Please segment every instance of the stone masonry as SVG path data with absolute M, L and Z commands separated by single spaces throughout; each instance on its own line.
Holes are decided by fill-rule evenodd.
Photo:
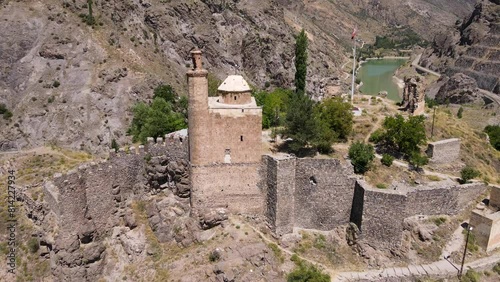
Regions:
M 492 186 L 491 188 L 490 197 L 488 205 L 482 203 L 476 207 L 476 209 L 472 211 L 470 223 L 473 228 L 472 232 L 476 237 L 477 244 L 488 252 L 490 252 L 500 247 L 500 187 Z
M 262 194 L 257 185 L 259 181 L 259 170 L 261 159 L 261 137 L 262 109 L 256 105 L 256 101 L 251 95 L 251 90 L 247 82 L 240 76 L 230 76 L 219 86 L 219 97 L 208 97 L 208 72 L 203 69 L 201 51 L 192 51 L 193 69 L 187 73 L 189 88 L 189 140 L 192 194 L 191 201 L 194 213 L 200 213 L 210 209 L 219 208 L 226 208 L 231 211 L 255 214 L 262 214 L 263 200 Z
M 487 186 L 481 183 L 477 183 L 461 185 L 450 180 L 441 181 L 436 183 L 429 183 L 425 185 L 420 185 L 416 187 L 399 187 L 395 190 L 374 188 L 362 180 L 357 180 L 356 185 L 350 221 L 356 223 L 362 232 L 363 239 L 378 246 L 393 249 L 398 248 L 401 244 L 404 219 L 416 215 L 455 215 L 469 206 L 471 201 L 487 191 Z
M 440 141 L 429 143 L 428 147 L 426 152 L 430 159 L 434 163 L 441 164 L 445 164 L 453 162 L 459 159 L 460 153 L 460 139 L 456 138 L 451 139 L 441 140 Z
M 331 230 L 340 225 L 349 223 L 349 217 L 355 182 L 352 166 L 342 164 L 336 159 L 300 159 L 288 156 L 283 157 L 263 156 L 262 177 L 265 181 L 261 182 L 262 190 L 267 191 L 266 214 L 270 224 L 275 232 L 280 235 L 292 232 L 294 227 L 323 230 L 324 231 Z

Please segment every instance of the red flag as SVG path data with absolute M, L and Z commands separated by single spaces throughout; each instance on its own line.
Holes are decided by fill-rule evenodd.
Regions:
M 355 37 L 356 37 L 357 33 L 357 27 L 355 27 L 352 33 L 351 38 L 353 41 Z

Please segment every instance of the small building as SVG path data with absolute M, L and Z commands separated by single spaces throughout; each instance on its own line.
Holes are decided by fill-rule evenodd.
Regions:
M 496 186 L 491 186 L 491 190 L 489 202 L 488 204 L 481 203 L 477 208 L 473 210 L 471 215 L 470 224 L 473 228 L 472 232 L 475 236 L 477 244 L 487 252 L 490 252 L 500 247 L 500 187 Z

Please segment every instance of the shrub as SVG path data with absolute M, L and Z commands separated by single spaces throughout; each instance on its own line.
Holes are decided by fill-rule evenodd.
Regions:
M 386 189 L 387 187 L 387 185 L 383 183 L 380 183 L 376 184 L 376 187 L 380 189 Z
M 36 253 L 39 249 L 39 244 L 38 239 L 34 238 L 31 238 L 27 243 L 29 251 L 32 253 Z
M 214 262 L 219 261 L 221 257 L 220 256 L 220 252 L 217 250 L 212 250 L 214 251 L 210 252 L 209 256 L 209 260 L 210 262 Z
M 324 273 L 315 266 L 311 264 L 304 262 L 300 260 L 296 268 L 292 272 L 288 274 L 287 278 L 287 282 L 330 282 L 331 280 L 330 276 Z
M 166 101 L 172 103 L 174 103 L 177 97 L 177 95 L 174 89 L 169 85 L 160 85 L 154 89 L 154 94 L 153 99 L 158 98 L 162 98 Z
M 498 263 L 494 266 L 493 270 L 494 272 L 500 275 L 500 263 Z
M 116 140 L 114 139 L 112 139 L 111 145 L 111 149 L 114 149 L 115 152 L 118 152 L 119 148 L 119 146 Z
M 469 269 L 463 277 L 462 275 L 461 282 L 479 282 L 481 281 L 479 273 L 471 269 L 470 270 Z
M 60 86 L 60 82 L 56 80 L 57 81 L 54 81 L 52 85 L 54 88 L 58 88 Z
M 378 129 L 372 133 L 369 138 L 369 141 L 374 143 L 378 143 L 382 141 L 384 136 L 384 131 L 382 129 Z
M 460 107 L 457 113 L 457 116 L 460 120 L 463 116 L 463 107 Z
M 13 115 L 12 112 L 10 112 L 7 108 L 5 104 L 0 104 L 0 115 L 3 115 L 3 117 L 5 120 L 9 120 Z
M 354 167 L 354 171 L 357 173 L 363 173 L 368 170 L 370 165 L 374 158 L 374 151 L 373 146 L 358 141 L 350 146 L 349 151 L 349 157 Z
M 388 154 L 383 154 L 381 161 L 382 164 L 388 167 L 390 167 L 392 164 L 394 160 L 394 157 Z
M 480 172 L 475 169 L 471 167 L 468 166 L 461 170 L 461 182 L 462 184 L 467 183 L 472 179 L 473 179 L 480 176 L 481 174 Z

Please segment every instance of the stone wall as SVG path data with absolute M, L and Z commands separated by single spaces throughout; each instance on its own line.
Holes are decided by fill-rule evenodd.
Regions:
M 401 187 L 396 190 L 377 189 L 372 187 L 362 180 L 358 180 L 356 186 L 351 215 L 351 221 L 357 224 L 360 228 L 363 234 L 363 238 L 369 242 L 376 242 L 378 245 L 389 248 L 393 248 L 400 245 L 403 228 L 403 221 L 405 218 L 417 215 L 438 215 L 442 214 L 455 215 L 469 206 L 471 202 L 487 191 L 487 187 L 483 184 L 479 183 L 460 185 L 450 180 L 425 185 L 421 185 L 414 187 Z
M 56 216 L 59 226 L 65 233 L 78 236 L 79 238 L 94 237 L 99 237 L 110 227 L 115 225 L 113 214 L 117 212 L 118 208 L 125 199 L 142 194 L 149 189 L 146 185 L 148 176 L 146 172 L 147 163 L 153 158 L 165 157 L 173 161 L 178 160 L 187 160 L 188 155 L 186 138 L 168 136 L 165 141 L 159 137 L 156 144 L 151 138 L 145 147 L 141 146 L 137 148 L 132 147 L 128 150 L 122 149 L 117 153 L 111 151 L 109 160 L 102 161 L 98 163 L 93 162 L 80 166 L 77 170 L 73 170 L 64 175 L 56 174 L 52 180 L 44 183 L 44 198 L 50 208 Z
M 219 164 L 215 164 L 210 166 L 191 166 L 191 176 L 192 192 L 191 201 L 193 212 L 200 213 L 210 209 L 221 208 L 225 208 L 234 213 L 263 214 L 264 199 L 262 191 L 258 188 L 260 163 Z
M 294 227 L 323 230 L 330 230 L 340 225 L 348 223 L 354 191 L 355 180 L 353 176 L 353 171 L 351 166 L 341 164 L 339 160 L 331 159 L 298 159 L 294 157 L 280 157 L 264 156 L 262 174 L 267 180 L 263 182 L 261 189 L 267 193 L 266 206 L 266 216 L 273 230 L 279 235 L 292 232 Z
M 352 167 L 342 165 L 338 159 L 296 159 L 295 183 L 294 200 L 295 226 L 308 229 L 331 230 L 340 225 L 349 223 L 349 218 L 354 191 L 355 180 L 353 176 L 353 172 Z
M 399 247 L 402 239 L 403 221 L 406 216 L 406 208 L 407 198 L 405 194 L 397 191 L 379 189 L 370 187 L 366 182 L 358 180 L 357 187 L 363 190 L 364 197 L 363 198 L 362 207 L 353 207 L 353 209 L 358 209 L 362 208 L 362 219 L 360 227 L 362 234 L 362 239 L 378 247 L 391 249 Z
M 460 149 L 460 139 L 456 138 L 448 139 L 435 142 L 429 143 L 428 148 L 426 152 L 430 159 L 431 157 L 431 162 L 438 163 L 450 163 L 455 161 L 459 159 Z

